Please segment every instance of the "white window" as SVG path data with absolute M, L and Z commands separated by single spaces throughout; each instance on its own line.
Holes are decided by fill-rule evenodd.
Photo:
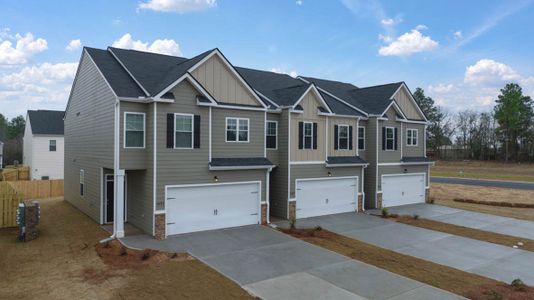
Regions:
M 143 113 L 125 112 L 124 125 L 124 148 L 145 148 L 145 114 Z
M 80 171 L 80 196 L 84 196 L 84 178 L 85 176 L 84 171 L 82 168 Z
M 385 140 L 385 150 L 394 150 L 395 139 L 394 132 L 394 127 L 386 127 L 385 132 L 386 135 Z
M 51 152 L 55 152 L 57 148 L 56 145 L 56 140 L 49 140 L 49 151 Z
M 418 144 L 418 130 L 416 129 L 407 129 L 407 134 L 406 139 L 408 147 L 409 146 L 417 146 Z
M 175 141 L 174 148 L 184 148 L 189 149 L 193 148 L 194 127 L 193 124 L 193 115 L 189 114 L 181 114 L 175 113 L 175 128 L 174 126 L 175 133 Z
M 243 118 L 226 118 L 226 142 L 249 142 L 249 119 Z
M 312 149 L 313 145 L 313 123 L 311 122 L 304 122 L 303 145 L 303 149 Z
M 365 150 L 365 127 L 358 127 L 358 149 L 361 150 Z
M 347 125 L 338 125 L 338 149 L 341 150 L 349 150 L 349 126 Z
M 266 148 L 269 149 L 277 149 L 277 124 L 279 124 L 275 121 L 267 121 L 266 126 Z

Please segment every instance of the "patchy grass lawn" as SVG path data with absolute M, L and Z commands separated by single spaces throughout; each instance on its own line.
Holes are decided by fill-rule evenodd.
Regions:
M 534 221 L 534 208 L 503 207 L 480 204 L 456 202 L 454 199 L 469 199 L 477 201 L 496 202 L 504 202 L 519 203 L 534 204 L 534 191 L 526 190 L 510 189 L 487 187 L 483 187 L 452 184 L 444 184 L 432 183 L 430 190 L 430 199 L 432 199 L 438 204 L 450 207 L 491 214 L 507 217 Z
M 116 241 L 106 246 L 95 246 L 99 241 L 109 235 L 89 218 L 60 198 L 41 200 L 41 212 L 40 237 L 25 244 L 16 240 L 17 228 L 0 229 L 0 268 L 1 272 L 0 299 L 172 299 L 253 299 L 250 295 L 239 286 L 203 263 L 186 254 L 164 253 L 150 250 L 136 251 L 125 249 Z
M 478 275 L 399 253 L 340 235 L 323 229 L 281 229 L 281 231 L 294 237 L 349 257 L 389 271 L 471 299 L 501 299 L 505 300 L 520 299 L 534 299 L 534 289 L 523 285 L 514 287 L 508 284 Z
M 399 216 L 395 218 L 389 218 L 400 223 L 428 229 L 447 233 L 468 238 L 474 239 L 511 247 L 521 242 L 523 245 L 518 247 L 523 250 L 532 251 L 534 252 L 534 241 L 529 239 L 507 235 L 487 231 L 465 227 L 423 218 L 415 218 L 411 216 Z
M 431 176 L 454 177 L 465 178 L 486 179 L 497 180 L 520 181 L 534 182 L 534 164 L 530 163 L 522 163 L 520 164 L 514 163 L 492 162 L 484 161 L 437 161 L 435 166 L 431 167 Z

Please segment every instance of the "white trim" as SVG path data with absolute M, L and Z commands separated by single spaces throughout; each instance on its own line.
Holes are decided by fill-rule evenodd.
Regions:
M 310 90 L 312 90 L 319 99 L 323 105 L 327 109 L 329 113 L 333 113 L 332 112 L 330 108 L 327 104 L 323 97 L 322 97 L 317 89 L 314 84 L 311 84 L 306 90 L 300 97 L 293 105 L 292 107 L 293 109 L 303 100 Z
M 404 82 L 402 82 L 401 86 L 397 89 L 391 97 L 390 99 L 394 99 L 394 97 L 400 90 L 403 86 L 405 88 L 408 95 L 411 100 L 416 107 L 418 111 L 423 118 L 424 120 L 428 122 L 428 120 L 417 103 L 413 97 L 413 96 Z
M 379 163 L 376 165 L 381 166 L 394 166 L 411 165 L 432 165 L 435 163 L 433 162 L 385 162 L 383 163 Z
M 317 89 L 325 93 L 339 101 L 348 106 L 352 108 L 365 115 L 365 116 L 369 116 L 369 114 L 360 109 L 355 106 L 352 105 L 346 101 L 338 97 L 326 90 L 320 87 L 317 87 Z M 306 83 L 310 83 L 309 81 L 299 76 L 296 78 Z
M 153 184 L 153 211 L 156 212 L 157 192 L 156 185 L 157 187 L 157 102 L 154 102 L 153 131 Z M 153 222 L 152 235 L 155 236 L 155 219 L 153 216 Z
M 376 136 L 376 141 L 375 139 L 376 145 L 375 149 L 376 153 L 376 162 L 380 161 L 379 158 L 379 146 L 378 148 L 379 142 L 379 133 L 378 135 L 379 127 L 379 122 L 377 117 L 376 119 L 376 126 L 375 130 Z M 378 163 L 375 163 L 376 170 L 375 171 L 375 196 L 374 194 L 375 209 L 378 205 L 378 196 L 377 198 L 378 190 Z
M 406 119 L 402 119 L 397 117 L 396 120 L 396 121 L 404 123 L 410 123 L 415 124 L 428 125 L 429 123 L 430 122 L 423 121 L 419 121 Z
M 403 123 L 400 123 L 400 156 L 402 160 L 403 154 L 403 150 L 404 146 L 403 141 Z
M 394 99 L 390 98 L 392 101 L 387 107 L 381 115 L 382 116 L 389 110 L 391 106 L 394 106 L 395 110 L 399 113 L 401 114 L 404 119 L 407 119 L 405 115 Z
M 347 115 L 331 113 L 318 112 L 318 115 L 323 116 L 331 117 L 342 118 L 360 119 L 367 119 L 367 118 L 359 116 L 351 115 Z
M 261 214 L 262 194 L 262 184 L 261 180 L 258 181 L 245 181 L 241 182 L 209 183 L 193 184 L 171 185 L 165 185 L 165 209 L 163 213 L 165 213 L 165 238 L 169 237 L 168 236 L 167 224 L 168 219 L 167 206 L 168 198 L 167 196 L 169 188 L 183 188 L 192 187 L 215 186 L 228 185 L 251 184 L 259 184 L 259 190 L 260 195 L 258 203 L 258 224 L 261 224 Z M 162 211 L 158 211 L 160 215 Z
M 265 137 L 265 146 L 266 150 L 278 150 L 278 121 L 272 120 L 268 120 L 267 118 L 265 125 L 266 130 Z M 276 131 L 275 136 L 276 140 L 276 144 L 275 148 L 267 148 L 267 138 L 268 124 L 266 123 L 275 123 L 276 125 Z
M 427 125 L 424 126 L 423 137 L 423 144 L 424 150 L 423 148 L 424 153 L 424 157 L 427 157 L 427 143 L 426 139 L 427 135 Z
M 329 168 L 342 167 L 361 167 L 365 168 L 370 164 L 368 163 L 354 163 L 336 164 L 330 164 L 326 163 L 325 166 L 325 167 Z
M 338 149 L 336 150 L 342 150 L 340 151 L 346 150 L 344 151 L 350 150 L 350 146 L 349 148 L 350 142 L 349 132 L 351 126 L 347 124 L 336 124 L 338 127 L 338 135 L 337 139 L 338 145 Z M 347 129 L 347 134 L 346 138 L 347 140 L 347 144 L 346 148 L 341 148 L 340 143 L 340 127 L 346 127 Z
M 288 169 L 287 176 L 287 192 L 286 211 L 286 219 L 289 219 L 289 205 L 291 193 L 291 162 L 291 134 L 292 130 L 291 125 L 291 115 L 289 111 L 288 114 L 288 138 L 287 142 L 288 146 L 287 149 L 288 153 L 287 164 Z
M 266 172 L 265 197 L 264 201 L 267 205 L 266 212 L 266 223 L 269 224 L 270 222 L 270 171 L 272 170 L 270 170 Z M 261 207 L 260 205 L 260 222 L 261 220 Z
M 261 104 L 262 107 L 267 108 L 267 107 L 264 102 L 260 99 L 253 89 L 242 77 L 235 69 L 233 66 L 222 54 L 219 49 L 214 49 L 211 53 L 206 56 L 201 60 L 193 66 L 189 68 L 187 72 L 190 73 L 194 71 L 194 70 L 212 57 L 212 56 L 217 55 L 225 64 L 234 76 L 238 77 L 237 78 L 260 104 Z
M 395 127 L 393 126 L 383 126 L 385 127 L 385 131 L 384 132 L 385 136 L 383 139 L 385 143 L 384 148 L 385 150 L 383 151 L 395 151 Z M 388 139 L 387 135 L 388 133 L 388 129 L 392 129 L 392 149 L 388 149 L 387 144 Z
M 118 57 L 116 56 L 111 47 L 110 47 L 106 50 L 109 51 L 111 54 L 134 81 L 142 90 L 145 94 L 147 96 L 151 95 L 148 92 L 133 75 L 126 67 Z
M 293 165 L 307 165 L 320 164 L 324 164 L 327 162 L 325 161 L 290 161 L 290 164 Z
M 225 120 L 225 142 L 230 143 L 249 143 L 250 141 L 250 119 L 248 118 L 234 117 L 226 117 Z M 227 136 L 228 126 L 228 120 L 231 119 L 235 119 L 236 121 L 236 140 L 234 141 L 230 141 L 227 139 L 228 135 Z M 241 121 L 242 120 L 246 120 L 247 122 L 247 140 L 245 141 L 240 141 L 239 138 L 239 131 L 240 133 L 239 125 L 239 121 Z
M 406 128 L 406 146 L 413 147 L 417 147 L 419 143 L 418 144 L 419 140 L 418 129 L 416 128 Z M 408 136 L 408 132 L 412 132 L 412 135 L 411 139 L 412 143 L 410 144 L 407 142 L 409 141 Z M 413 144 L 414 137 L 413 132 L 415 132 L 415 144 Z M 402 124 L 401 125 L 402 127 Z M 402 155 L 401 156 L 402 158 Z
M 197 102 L 198 107 L 199 106 L 210 107 L 215 107 L 225 109 L 240 110 L 259 111 L 267 111 L 267 109 L 258 107 L 241 106 L 235 105 L 231 105 L 218 103 L 217 105 L 210 104 Z
M 325 122 L 326 122 L 325 131 L 325 161 L 329 160 L 328 159 L 329 150 L 328 145 L 329 145 L 328 140 L 329 140 L 328 133 L 330 129 L 329 126 L 329 119 L 327 115 Z
M 263 122 L 264 127 L 264 131 L 265 131 L 263 136 L 264 138 L 263 143 L 264 141 L 264 148 L 263 146 L 264 154 L 265 159 L 267 156 L 267 137 L 266 133 L 267 119 L 267 111 L 265 111 L 264 116 L 264 124 Z
M 154 215 L 161 214 L 167 213 L 166 212 L 166 210 L 156 210 L 155 212 L 154 210 Z
M 209 135 L 208 148 L 209 148 L 208 155 L 209 155 L 208 160 L 211 164 L 212 158 L 212 107 L 209 107 L 209 113 L 208 111 L 209 121 L 208 131 Z
M 184 113 L 174 113 L 173 123 L 173 141 L 174 139 L 173 149 L 194 149 L 194 137 L 195 133 L 194 128 L 194 114 Z M 176 116 L 180 116 L 191 117 L 191 147 L 176 147 Z
M 240 166 L 213 166 L 209 165 L 209 170 L 212 171 L 216 171 L 235 170 L 249 170 L 262 169 L 266 169 L 270 170 L 274 167 L 271 165 L 260 165 Z
M 142 112 L 133 112 L 125 111 L 123 114 L 123 148 L 126 149 L 145 149 L 146 145 L 146 113 Z M 130 147 L 126 145 L 126 130 L 127 132 L 126 125 L 126 119 L 127 115 L 142 115 L 143 117 L 143 146 L 141 147 Z
M 99 222 L 101 225 L 104 224 L 103 216 L 104 214 L 104 204 L 103 206 L 104 201 L 103 200 L 105 196 L 104 195 L 104 184 L 103 182 L 104 178 L 104 174 L 103 167 L 100 167 L 100 201 L 101 205 L 100 210 L 100 222 Z
M 169 102 L 171 102 L 164 99 L 161 99 L 161 97 L 185 79 L 187 79 L 189 82 L 191 84 L 201 93 L 214 104 L 217 104 L 216 100 L 211 96 L 207 90 L 201 85 L 196 80 L 191 74 L 187 72 L 175 81 L 170 85 L 155 96 L 153 97 L 154 101 Z
M 361 183 L 362 205 L 362 211 L 365 211 L 365 199 L 364 182 L 365 182 L 364 177 L 364 168 L 362 168 L 361 171 Z
M 359 121 L 361 120 L 357 119 L 356 124 L 355 141 L 356 156 L 359 156 Z

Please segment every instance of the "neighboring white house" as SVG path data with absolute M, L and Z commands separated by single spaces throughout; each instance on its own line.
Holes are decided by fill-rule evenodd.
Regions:
M 23 143 L 23 164 L 30 167 L 30 175 L 32 180 L 47 179 L 63 179 L 64 175 L 64 128 L 63 121 L 64 111 L 38 110 L 35 111 L 29 110 L 26 117 L 26 124 Z

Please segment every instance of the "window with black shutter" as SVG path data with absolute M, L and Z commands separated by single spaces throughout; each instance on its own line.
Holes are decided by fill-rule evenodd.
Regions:
M 349 126 L 347 125 L 337 125 L 338 129 L 337 139 L 338 149 L 341 150 L 349 150 Z
M 393 127 L 385 127 L 384 134 L 385 134 L 383 140 L 385 144 L 383 146 L 384 150 L 395 150 L 395 128 Z
M 313 141 L 313 123 L 309 122 L 304 122 L 303 141 L 303 149 L 312 149 Z

